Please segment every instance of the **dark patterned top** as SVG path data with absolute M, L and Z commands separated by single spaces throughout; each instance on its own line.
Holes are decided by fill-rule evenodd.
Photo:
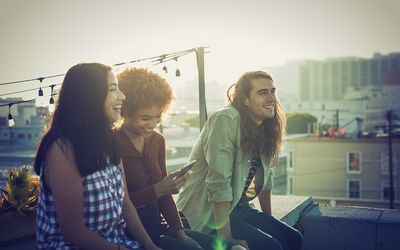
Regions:
M 132 249 L 140 249 L 140 245 L 135 241 L 129 240 L 125 234 L 126 224 L 123 217 L 122 211 L 124 192 L 122 174 L 121 168 L 114 166 L 110 166 L 86 176 L 82 178 L 84 205 L 83 217 L 85 226 L 108 241 Z M 50 191 L 44 185 L 44 181 L 41 181 L 37 215 L 37 229 L 36 236 L 38 249 L 77 249 L 77 247 L 68 242 L 64 237 L 61 232 L 58 221 L 53 197 Z
M 257 171 L 261 170 L 262 171 L 263 169 L 260 157 L 259 156 L 257 157 L 253 157 L 247 178 L 246 182 L 240 203 L 246 203 L 249 201 L 253 200 L 261 191 L 262 186 L 258 185 L 255 182 L 255 177 L 257 173 Z

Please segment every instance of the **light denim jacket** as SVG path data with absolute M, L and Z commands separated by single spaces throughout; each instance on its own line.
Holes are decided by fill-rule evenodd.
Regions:
M 244 152 L 240 146 L 240 116 L 238 111 L 234 107 L 230 106 L 217 112 L 208 120 L 191 152 L 190 160 L 197 160 L 177 200 L 177 205 L 187 218 L 192 229 L 200 231 L 208 232 L 214 228 L 214 224 L 212 206 L 212 202 L 231 202 L 231 211 L 239 203 L 244 189 L 249 171 L 252 156 Z M 264 171 L 258 171 L 261 175 L 256 176 L 257 183 L 263 185 L 262 190 L 271 190 L 273 187 L 273 168 L 269 167 L 265 158 L 261 156 Z

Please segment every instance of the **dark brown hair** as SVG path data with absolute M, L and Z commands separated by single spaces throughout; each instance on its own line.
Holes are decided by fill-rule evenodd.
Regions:
M 252 80 L 256 79 L 263 78 L 273 81 L 272 77 L 267 73 L 263 71 L 252 71 L 243 74 L 239 79 L 236 84 L 234 84 L 228 89 L 227 93 L 229 104 L 236 108 L 239 112 L 241 117 L 241 146 L 245 152 L 254 155 L 259 148 L 261 154 L 265 156 L 269 163 L 276 164 L 284 135 L 286 122 L 284 113 L 277 97 L 275 103 L 275 116 L 270 119 L 265 119 L 259 128 L 252 120 L 249 115 L 248 108 L 245 104 L 246 98 L 248 98 L 252 89 Z
M 108 93 L 108 75 L 111 70 L 109 66 L 97 63 L 85 63 L 76 65 L 69 69 L 63 81 L 56 109 L 50 123 L 51 124 L 41 140 L 35 159 L 34 166 L 36 173 L 40 174 L 42 166 L 45 162 L 47 151 L 52 144 L 56 142 L 64 150 L 71 150 L 74 156 L 76 164 L 81 175 L 84 176 L 88 175 L 112 164 L 117 165 L 120 161 L 120 156 L 116 142 L 114 138 L 109 120 L 105 114 L 104 105 L 106 97 Z

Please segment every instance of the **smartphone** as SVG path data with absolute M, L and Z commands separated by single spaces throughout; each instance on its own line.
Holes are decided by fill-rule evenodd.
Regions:
M 196 160 L 194 160 L 190 162 L 186 164 L 185 164 L 179 172 L 179 174 L 174 178 L 178 178 L 182 176 L 188 172 L 194 165 L 196 162 Z

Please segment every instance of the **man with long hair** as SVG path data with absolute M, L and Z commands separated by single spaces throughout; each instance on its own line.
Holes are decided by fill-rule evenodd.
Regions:
M 279 152 L 285 132 L 285 119 L 284 114 L 276 94 L 276 89 L 272 78 L 268 73 L 261 71 L 252 71 L 242 75 L 236 83 L 228 91 L 228 97 L 230 105 L 217 112 L 208 120 L 191 152 L 190 160 L 196 160 L 196 164 L 192 169 L 192 173 L 188 178 L 178 199 L 177 205 L 184 213 L 193 229 L 216 234 L 225 239 L 249 249 L 301 249 L 302 236 L 297 230 L 274 218 L 271 214 L 271 191 L 273 187 L 273 167 L 277 161 Z M 249 202 L 257 196 L 261 206 L 262 212 L 250 207 Z

